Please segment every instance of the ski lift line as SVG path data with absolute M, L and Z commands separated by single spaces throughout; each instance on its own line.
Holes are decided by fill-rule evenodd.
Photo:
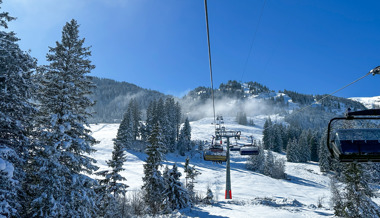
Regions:
M 328 95 L 317 101 L 317 103 L 330 96 L 340 91 L 353 84 L 366 77 L 371 74 L 373 70 L 372 70 L 365 75 L 352 82 L 341 88 L 335 91 Z M 375 73 L 372 74 L 375 75 Z
M 251 43 L 249 52 L 244 65 L 242 74 L 241 78 L 241 82 L 242 80 L 244 75 L 247 67 L 248 61 L 250 57 L 252 51 L 253 45 L 255 41 L 259 26 L 260 26 L 260 24 L 263 13 L 266 2 L 266 0 L 264 0 L 264 2 L 261 9 L 259 19 L 257 24 L 256 27 Z
M 216 125 L 215 110 L 214 93 L 213 82 L 212 65 L 211 53 L 210 44 L 209 30 L 208 15 L 207 4 L 207 0 L 204 0 L 205 8 L 206 27 L 207 31 L 208 50 L 209 58 L 210 77 L 211 83 L 211 90 L 212 96 L 213 110 L 214 124 Z M 216 126 L 214 127 L 216 128 Z
M 380 74 L 380 66 L 377 67 L 373 69 L 363 76 L 350 83 L 335 91 L 325 96 L 319 100 L 314 103 L 311 104 L 302 108 L 295 112 L 289 115 L 291 116 L 295 115 L 305 110 L 315 104 L 322 101 L 323 100 L 344 89 L 351 85 L 372 74 L 373 76 L 377 74 Z M 273 123 L 273 124 L 264 129 L 265 130 L 270 128 L 274 126 L 275 123 Z

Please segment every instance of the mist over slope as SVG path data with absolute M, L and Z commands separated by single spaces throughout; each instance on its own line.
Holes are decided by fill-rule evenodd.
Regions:
M 353 111 L 367 109 L 364 105 L 359 102 L 349 99 L 332 96 L 320 95 L 307 95 L 287 90 L 276 92 L 258 83 L 251 82 L 245 83 L 241 83 L 234 81 L 230 81 L 226 84 L 222 83 L 218 89 L 214 90 L 215 102 L 215 110 L 218 115 L 236 117 L 238 113 L 243 113 L 249 116 L 263 115 L 268 116 L 274 114 L 278 114 L 285 117 L 285 121 L 291 124 L 307 129 L 311 128 L 316 129 L 323 129 L 329 120 L 334 116 L 341 115 L 350 107 Z M 198 87 L 189 93 L 180 100 L 183 109 L 184 115 L 190 118 L 190 120 L 197 120 L 205 117 L 209 117 L 213 116 L 212 98 L 211 89 L 204 87 Z

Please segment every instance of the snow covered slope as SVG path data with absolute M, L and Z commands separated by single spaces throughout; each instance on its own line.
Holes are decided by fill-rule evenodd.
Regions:
M 203 160 L 200 154 L 194 155 L 190 161 L 202 174 L 198 176 L 195 190 L 204 197 L 208 186 L 212 189 L 216 200 L 215 204 L 211 206 L 196 206 L 190 210 L 180 211 L 188 216 L 195 217 L 307 217 L 332 216 L 334 211 L 328 209 L 330 196 L 328 176 L 321 173 L 317 163 L 300 164 L 286 163 L 286 172 L 288 176 L 286 180 L 273 179 L 264 175 L 250 171 L 245 168 L 246 157 L 240 156 L 238 152 L 231 152 L 231 164 L 232 200 L 224 200 L 225 186 L 225 164 L 217 164 Z M 113 146 L 112 140 L 116 135 L 119 124 L 100 124 L 91 126 L 92 134 L 100 143 L 96 145 L 97 152 L 92 155 L 98 162 L 98 166 L 102 169 L 106 169 L 106 160 L 110 159 Z M 124 165 L 126 170 L 121 174 L 127 178 L 129 194 L 138 190 L 142 187 L 143 165 L 146 155 L 142 153 L 130 151 L 127 155 L 127 161 Z M 267 116 L 256 116 L 252 118 L 257 126 L 251 127 L 238 125 L 232 117 L 225 117 L 225 125 L 228 130 L 242 130 L 242 143 L 248 140 L 246 136 L 253 135 L 257 140 L 262 138 L 262 127 Z M 192 139 L 205 140 L 210 140 L 214 130 L 212 123 L 213 118 L 205 118 L 191 123 L 192 131 Z M 182 174 L 185 157 L 172 154 L 168 154 L 164 163 L 170 165 L 177 163 Z M 271 116 L 272 120 L 280 121 L 284 118 L 277 116 Z M 322 199 L 323 208 L 314 207 Z M 286 157 L 281 154 L 277 154 L 281 159 Z
M 372 97 L 355 97 L 349 98 L 349 99 L 357 101 L 361 103 L 366 107 L 369 109 L 380 108 L 380 96 L 376 96 Z

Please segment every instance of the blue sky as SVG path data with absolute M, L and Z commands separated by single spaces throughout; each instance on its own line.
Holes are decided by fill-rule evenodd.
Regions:
M 380 1 L 356 1 L 266 0 L 208 0 L 208 7 L 214 79 L 214 88 L 229 80 L 248 81 L 257 81 L 276 91 L 286 89 L 308 94 L 321 94 L 330 93 L 364 75 L 370 70 L 380 64 Z M 3 0 L 2 9 L 18 19 L 9 24 L 9 28 L 14 31 L 21 40 L 20 45 L 25 50 L 31 50 L 31 54 L 39 60 L 39 64 L 46 64 L 45 58 L 49 46 L 54 46 L 56 41 L 60 41 L 62 28 L 68 20 L 77 19 L 80 25 L 80 36 L 86 38 L 86 46 L 92 46 L 92 60 L 96 67 L 91 75 L 133 83 L 139 86 L 179 96 L 198 86 L 210 86 L 206 28 L 203 0 L 32 0 Z M 380 96 L 380 75 L 367 77 L 335 95 L 344 97 Z M 262 18 L 258 23 L 262 11 Z

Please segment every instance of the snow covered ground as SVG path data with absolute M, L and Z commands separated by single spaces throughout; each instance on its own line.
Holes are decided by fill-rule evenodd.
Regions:
M 375 96 L 373 97 L 355 97 L 349 98 L 349 99 L 360 102 L 361 103 L 366 107 L 369 109 L 378 108 L 380 108 L 380 96 Z
M 189 210 L 181 211 L 186 215 L 192 217 L 307 217 L 333 216 L 333 211 L 329 209 L 329 202 L 330 196 L 328 176 L 321 173 L 317 163 L 300 164 L 286 163 L 286 169 L 287 179 L 283 180 L 273 179 L 264 175 L 250 171 L 245 168 L 246 157 L 240 156 L 238 152 L 231 152 L 231 164 L 232 200 L 224 200 L 226 173 L 225 164 L 217 164 L 203 160 L 201 154 L 195 155 L 190 159 L 190 164 L 195 166 L 202 174 L 198 176 L 195 190 L 204 196 L 208 186 L 213 191 L 216 202 L 212 205 L 197 206 Z M 98 166 L 102 169 L 107 169 L 105 161 L 110 159 L 113 146 L 112 140 L 116 135 L 119 124 L 99 124 L 90 126 L 94 136 L 100 143 L 95 146 L 98 151 L 92 155 L 98 162 Z M 131 194 L 142 187 L 143 164 L 146 157 L 144 153 L 129 151 L 127 155 L 127 161 L 124 165 L 126 170 L 121 174 L 127 178 L 128 189 Z M 225 118 L 225 125 L 228 130 L 241 131 L 243 136 L 239 143 L 247 143 L 251 135 L 256 139 L 262 139 L 262 128 L 267 116 L 249 117 L 254 120 L 255 126 L 249 127 L 237 124 L 232 117 Z M 205 118 L 191 123 L 192 131 L 192 139 L 209 141 L 214 133 L 213 118 Z M 164 164 L 177 164 L 182 173 L 185 157 L 169 153 Z M 271 116 L 272 121 L 282 121 L 282 117 Z M 323 208 L 316 208 L 317 202 L 322 199 Z M 277 154 L 281 159 L 286 157 L 281 154 Z

